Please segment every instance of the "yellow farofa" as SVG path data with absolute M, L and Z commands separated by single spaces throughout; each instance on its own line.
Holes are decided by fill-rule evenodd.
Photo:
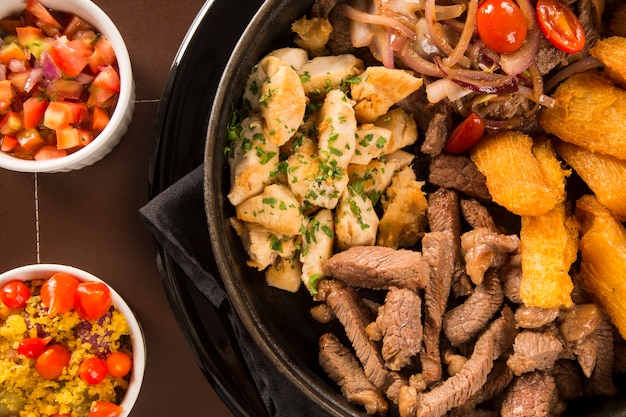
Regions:
M 33 294 L 24 310 L 13 310 L 0 327 L 0 417 L 8 410 L 19 409 L 19 417 L 44 417 L 56 414 L 67 414 L 73 417 L 82 417 L 87 416 L 92 402 L 96 400 L 107 401 L 119 404 L 128 387 L 128 379 L 108 376 L 100 383 L 93 385 L 86 384 L 78 375 L 79 366 L 84 359 L 95 356 L 90 343 L 84 343 L 75 336 L 74 329 L 81 321 L 76 312 L 72 311 L 60 314 L 53 318 L 37 314 L 41 309 L 41 297 Z M 37 337 L 37 325 L 49 333 L 55 343 L 61 343 L 71 351 L 70 363 L 58 380 L 45 380 L 34 369 L 34 359 L 30 359 L 18 354 L 16 350 L 21 340 L 31 337 Z M 114 309 L 110 319 L 100 326 L 97 322 L 90 322 L 92 326 L 90 334 L 107 343 L 111 352 L 119 350 L 122 346 L 121 338 L 130 335 L 130 329 L 123 314 Z M 31 325 L 29 329 L 24 318 L 26 314 Z

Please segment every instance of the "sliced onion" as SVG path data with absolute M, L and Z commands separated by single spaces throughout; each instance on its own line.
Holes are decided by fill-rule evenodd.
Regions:
M 442 78 L 426 85 L 426 92 L 428 101 L 433 104 L 437 103 L 446 98 L 450 101 L 453 102 L 462 98 L 472 93 L 472 90 L 463 88 L 452 80 L 446 78 Z
M 451 53 L 452 49 L 445 38 L 441 30 L 441 28 L 436 19 L 436 11 L 435 0 L 426 0 L 425 19 L 429 35 L 432 41 L 437 47 L 440 50 L 447 55 Z
M 554 107 L 555 103 L 555 99 L 547 95 L 543 94 L 536 96 L 534 92 L 531 88 L 519 85 L 518 88 L 518 93 L 522 96 L 539 104 L 545 107 Z
M 436 65 L 420 56 L 412 47 L 413 42 L 406 42 L 400 53 L 400 59 L 408 66 L 415 71 L 420 74 L 439 78 L 443 78 L 445 75 Z
M 516 77 L 499 74 L 487 73 L 482 71 L 470 70 L 464 70 L 455 68 L 445 67 L 439 57 L 435 57 L 435 61 L 439 69 L 449 78 L 461 86 L 479 92 L 490 94 L 505 94 L 514 92 L 518 90 L 518 85 Z
M 8 66 L 9 71 L 13 73 L 21 73 L 26 71 L 26 66 L 24 61 L 13 58 L 12 57 L 9 61 Z
M 33 68 L 30 72 L 29 76 L 27 78 L 24 87 L 25 92 L 29 92 L 40 82 L 44 79 L 44 72 L 42 68 Z
M 53 61 L 48 53 L 44 52 L 40 56 L 41 62 L 41 66 L 43 69 L 45 78 L 52 81 L 57 79 L 61 77 L 62 73 Z
M 464 55 L 470 43 L 474 30 L 476 18 L 476 13 L 478 2 L 478 0 L 470 0 L 468 4 L 466 20 L 461 36 L 457 44 L 451 53 L 443 61 L 444 65 L 450 67 L 454 66 Z
M 95 76 L 87 74 L 83 72 L 79 73 L 74 79 L 78 82 L 82 84 L 87 85 L 91 84 L 95 78 Z
M 586 71 L 590 69 L 601 67 L 603 66 L 602 62 L 596 58 L 592 56 L 588 56 L 565 67 L 565 68 L 558 72 L 544 84 L 544 91 L 547 92 L 551 91 L 554 87 L 564 80 L 568 78 L 573 74 Z
M 357 9 L 347 4 L 343 4 L 340 6 L 340 11 L 347 17 L 357 22 L 373 24 L 385 26 L 398 31 L 406 36 L 410 38 L 415 38 L 415 33 L 410 28 L 394 19 L 395 18 L 380 15 L 367 13 Z
M 351 42 L 353 47 L 357 48 L 369 46 L 375 31 L 375 26 L 367 23 L 358 22 L 351 19 L 350 22 L 350 28 Z M 365 0 L 354 0 L 352 6 L 359 10 L 366 10 L 371 13 L 373 10 L 367 10 L 368 5 L 373 7 L 373 2 Z

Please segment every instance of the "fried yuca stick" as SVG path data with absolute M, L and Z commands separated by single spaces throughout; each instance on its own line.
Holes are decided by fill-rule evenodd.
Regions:
M 472 149 L 470 157 L 480 171 L 486 178 L 486 184 L 494 202 L 504 207 L 514 214 L 532 216 L 546 214 L 560 201 L 564 201 L 564 193 L 565 173 L 561 170 L 551 145 L 540 145 L 536 149 L 532 137 L 517 131 L 502 131 L 492 136 L 486 136 Z
M 569 272 L 571 265 L 577 259 L 579 225 L 575 218 L 566 209 L 565 203 L 560 203 L 553 209 L 545 215 L 535 216 L 521 216 L 520 247 L 522 258 L 522 277 L 520 285 L 520 296 L 525 305 L 534 307 L 549 308 L 569 307 L 573 304 L 571 297 L 573 285 Z
M 626 220 L 626 160 L 622 160 L 608 155 L 590 152 L 581 147 L 564 142 L 558 141 L 554 141 L 554 146 L 558 154 L 572 167 L 595 194 L 599 202 L 608 208 L 620 220 Z
M 594 46 L 590 50 L 590 54 L 600 60 L 603 64 L 605 69 L 605 73 L 617 84 L 626 89 L 626 37 L 617 36 L 610 37 L 598 40 Z
M 554 107 L 544 109 L 539 117 L 539 125 L 547 132 L 555 135 L 565 142 L 576 144 L 588 150 L 614 156 L 620 159 L 626 159 L 626 91 L 614 85 L 608 78 L 597 71 L 591 70 L 570 77 L 558 86 L 553 96 L 556 102 Z
M 581 259 L 580 275 L 582 286 L 597 299 L 619 331 L 622 337 L 626 337 L 626 279 L 626 229 L 605 207 L 600 204 L 594 195 L 586 195 L 577 200 L 575 214 L 581 225 L 582 236 L 579 243 Z

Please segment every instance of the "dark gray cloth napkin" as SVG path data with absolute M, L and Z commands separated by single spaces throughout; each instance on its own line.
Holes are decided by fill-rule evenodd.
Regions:
M 249 369 L 258 392 L 264 403 L 269 416 L 286 417 L 327 415 L 318 406 L 308 399 L 276 370 L 266 356 L 262 353 L 244 327 L 231 305 L 213 261 L 213 257 L 204 209 L 203 182 L 204 176 L 203 167 L 200 166 L 163 191 L 139 210 L 141 218 L 164 250 L 199 290 L 215 307 L 228 312 L 228 319 L 232 327 L 234 335 L 242 353 L 243 358 Z

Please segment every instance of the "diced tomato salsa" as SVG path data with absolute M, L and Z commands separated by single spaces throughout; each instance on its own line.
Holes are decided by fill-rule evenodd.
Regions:
M 28 0 L 24 12 L 0 19 L 0 151 L 22 159 L 40 160 L 60 157 L 73 153 L 90 143 L 107 125 L 117 102 L 120 89 L 119 69 L 113 48 L 108 39 L 90 24 L 77 15 L 47 9 L 37 0 Z

